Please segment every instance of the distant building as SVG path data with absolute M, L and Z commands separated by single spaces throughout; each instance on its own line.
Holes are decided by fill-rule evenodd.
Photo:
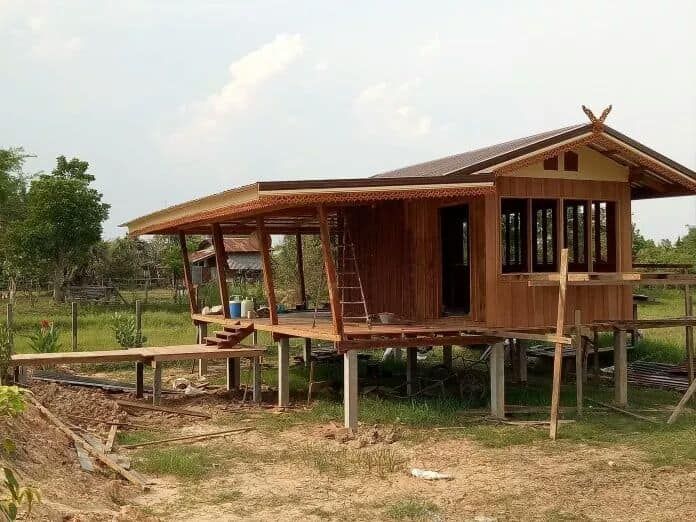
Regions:
M 226 279 L 230 281 L 259 281 L 262 276 L 262 261 L 257 239 L 245 235 L 244 237 L 230 237 L 224 238 L 224 244 L 227 262 L 226 271 Z M 198 246 L 197 250 L 189 255 L 191 265 L 193 284 L 199 284 L 217 279 L 215 252 L 210 239 L 204 239 Z

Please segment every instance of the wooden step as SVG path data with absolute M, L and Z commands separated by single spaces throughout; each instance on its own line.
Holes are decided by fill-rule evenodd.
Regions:
M 229 339 L 233 337 L 235 337 L 240 334 L 239 333 L 238 331 L 231 331 L 226 330 L 222 331 L 216 331 L 215 330 L 214 335 L 222 339 Z
M 236 343 L 236 341 L 227 339 L 227 340 L 217 337 L 207 336 L 203 338 L 203 339 L 208 346 L 216 345 L 220 347 L 228 347 Z

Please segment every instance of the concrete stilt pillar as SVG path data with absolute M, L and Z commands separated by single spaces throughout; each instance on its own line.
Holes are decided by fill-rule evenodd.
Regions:
M 357 350 L 350 350 L 344 354 L 343 358 L 344 372 L 344 426 L 354 432 L 357 431 L 358 425 L 358 365 Z
M 409 396 L 413 395 L 416 390 L 417 360 L 417 347 L 410 347 L 406 349 L 407 354 L 406 365 L 407 395 Z
M 278 407 L 288 407 L 289 405 L 289 339 L 285 337 L 279 340 L 278 345 Z
M 614 386 L 615 394 L 614 401 L 617 406 L 623 407 L 627 406 L 627 351 L 626 347 L 627 333 L 625 330 L 614 330 Z
M 261 403 L 261 397 L 261 358 L 262 357 L 258 356 L 251 359 L 252 371 L 252 377 L 253 399 L 254 403 Z
M 489 363 L 490 367 L 491 399 L 491 416 L 497 418 L 505 418 L 504 387 L 504 369 L 505 347 L 503 341 L 495 344 L 491 348 L 490 359 Z
M 153 360 L 152 365 L 154 371 L 153 382 L 153 405 L 159 405 L 161 402 L 162 376 L 162 363 L 158 363 Z

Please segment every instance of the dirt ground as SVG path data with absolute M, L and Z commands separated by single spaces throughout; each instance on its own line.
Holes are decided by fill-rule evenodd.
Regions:
M 219 393 L 167 402 L 211 413 L 211 420 L 150 412 L 123 412 L 113 399 L 133 399 L 126 394 L 114 395 L 86 389 L 36 383 L 30 388 L 40 402 L 63 418 L 104 439 L 109 427 L 68 416 L 114 419 L 167 430 L 180 436 L 242 426 L 256 429 L 208 441 L 168 447 L 181 449 L 183 453 L 196 449 L 216 456 L 206 476 L 189 479 L 142 472 L 154 481 L 151 491 L 144 493 L 109 472 L 82 472 L 71 441 L 33 409 L 1 427 L 18 445 L 12 463 L 23 481 L 40 487 L 44 499 L 31 519 L 88 521 L 165 520 L 198 521 L 255 520 L 573 520 L 689 520 L 696 514 L 696 469 L 692 467 L 660 467 L 647 463 L 641 451 L 619 445 L 588 445 L 559 441 L 490 448 L 455 434 L 421 430 L 418 437 L 384 428 L 362 427 L 358 439 L 344 440 L 342 431 L 331 426 L 303 425 L 281 430 L 269 420 L 269 409 L 240 407 Z M 444 472 L 452 476 L 451 480 L 427 481 L 410 475 L 413 467 Z M 118 452 L 132 458 L 137 470 L 138 452 L 123 449 Z

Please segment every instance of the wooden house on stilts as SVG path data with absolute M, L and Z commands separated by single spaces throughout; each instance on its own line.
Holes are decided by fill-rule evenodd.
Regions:
M 491 358 L 492 414 L 503 415 L 502 339 L 539 339 L 567 342 L 557 330 L 561 250 L 568 249 L 565 315 L 570 318 L 579 309 L 584 323 L 599 320 L 626 320 L 632 318 L 632 286 L 644 276 L 632 270 L 631 204 L 633 200 L 695 194 L 696 173 L 604 124 L 608 110 L 599 119 L 586 110 L 591 121 L 363 178 L 270 182 L 260 182 L 170 207 L 126 223 L 130 235 L 164 234 L 179 235 L 186 260 L 186 234 L 211 234 L 219 265 L 224 257 L 223 236 L 256 234 L 260 239 L 265 288 L 270 308 L 270 318 L 232 320 L 226 306 L 220 315 L 201 315 L 186 268 L 193 322 L 240 326 L 247 335 L 254 330 L 272 332 L 279 345 L 279 406 L 288 405 L 288 339 L 294 337 L 330 341 L 344 354 L 347 427 L 357 426 L 357 350 L 387 347 L 445 346 L 489 343 L 495 346 Z M 315 234 L 321 238 L 331 312 L 315 321 L 311 314 L 277 314 L 269 250 L 271 234 Z M 375 314 L 389 312 L 404 320 L 404 324 L 381 324 Z M 220 285 L 221 301 L 228 302 L 226 285 Z

